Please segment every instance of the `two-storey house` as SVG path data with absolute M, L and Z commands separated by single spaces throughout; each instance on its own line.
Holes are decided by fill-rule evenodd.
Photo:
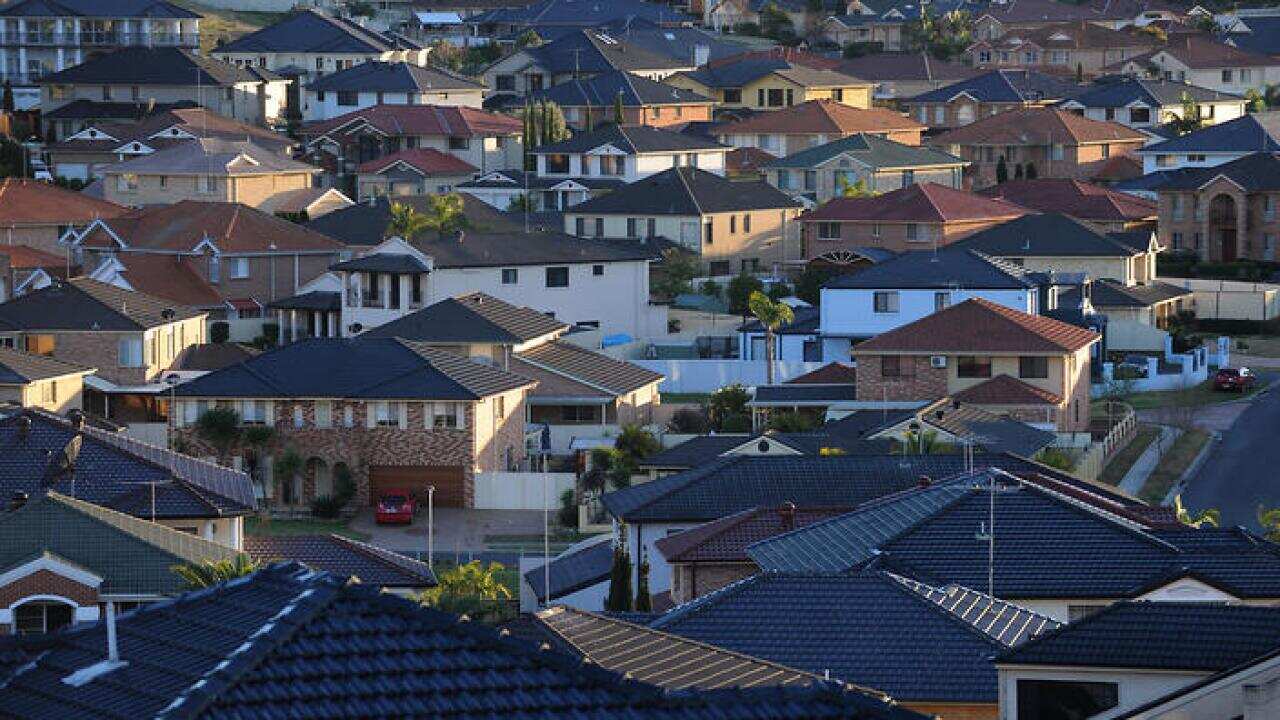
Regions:
M 580 132 L 568 140 L 538 147 L 533 151 L 537 171 L 503 170 L 480 176 L 473 181 L 461 184 L 458 189 L 500 210 L 508 209 L 519 198 L 528 197 L 531 210 L 564 210 L 593 197 L 620 189 L 626 185 L 671 168 L 692 167 L 723 176 L 729 148 L 712 140 L 692 135 L 671 132 L 648 126 L 619 126 L 610 124 L 592 132 Z
M 1187 168 L 1201 168 L 1224 164 L 1257 152 L 1280 152 L 1280 112 L 1268 111 L 1259 113 L 1250 113 L 1222 123 L 1210 125 L 1181 136 L 1144 146 L 1134 153 L 1142 159 L 1144 174 L 1156 174 L 1160 181 L 1172 176 L 1167 172 Z
M 1206 35 L 1182 34 L 1175 37 L 1166 45 L 1151 52 L 1109 66 L 1108 71 L 1162 78 L 1221 92 L 1242 95 L 1249 89 L 1261 90 L 1280 81 L 1280 60 L 1267 56 L 1246 51 L 1218 41 Z
M 1139 78 L 1134 77 L 1101 82 L 1089 89 L 1061 103 L 1059 107 L 1079 112 L 1089 119 L 1112 121 L 1137 129 L 1153 129 L 1182 116 L 1187 98 L 1197 106 L 1197 116 L 1206 127 L 1233 120 L 1245 115 L 1245 102 L 1243 97 L 1171 80 Z
M 977 69 L 952 61 L 943 61 L 933 57 L 929 52 L 879 52 L 845 60 L 838 68 L 843 72 L 875 83 L 874 99 L 884 101 L 899 100 L 916 96 L 980 74 Z
M 720 110 L 750 109 L 757 110 L 777 110 L 813 100 L 826 99 L 864 109 L 871 107 L 872 83 L 832 69 L 837 63 L 824 58 L 818 59 L 796 53 L 768 53 L 748 53 L 715 61 L 695 70 L 678 73 L 665 79 L 666 83 L 713 99 Z
M 395 338 L 362 339 L 316 338 L 287 345 L 179 385 L 174 390 L 179 402 L 171 417 L 171 432 L 191 447 L 209 451 L 197 428 L 200 417 L 211 408 L 231 408 L 243 425 L 273 428 L 273 444 L 250 464 L 258 468 L 257 482 L 275 506 L 302 507 L 319 497 L 333 495 L 340 477 L 355 482 L 354 504 L 361 507 L 373 504 L 389 490 L 407 491 L 426 501 L 429 487 L 434 488 L 434 504 L 446 507 L 472 507 L 477 472 L 516 470 L 525 460 L 526 395 L 537 383 L 525 377 L 417 343 Z M 304 460 L 300 469 L 290 476 L 277 476 L 272 459 L 288 452 Z
M 588 29 L 574 29 L 544 44 L 519 50 L 495 62 L 483 71 L 484 84 L 495 95 L 520 98 L 571 80 L 620 71 L 659 81 L 677 72 L 692 70 L 700 64 L 692 57 L 678 58 L 637 47 L 628 42 L 625 31 L 616 34 L 611 31 Z
M 21 407 L 32 407 L 55 413 L 63 413 L 83 408 L 83 378 L 94 372 L 95 368 L 61 361 L 51 357 L 31 354 L 8 347 L 0 347 L 0 402 Z
M 399 151 L 362 164 L 357 167 L 356 190 L 358 200 L 365 200 L 380 195 L 401 196 L 451 193 L 455 187 L 474 179 L 476 168 L 465 161 L 434 148 L 417 148 Z
M 866 109 L 856 108 L 830 100 L 813 100 L 770 113 L 762 113 L 738 121 L 715 127 L 714 132 L 722 142 L 733 147 L 757 147 L 780 157 L 855 134 L 878 135 L 906 145 L 919 145 L 924 126 L 899 113 L 881 108 Z
M 549 88 L 531 92 L 528 98 L 533 103 L 544 101 L 552 102 L 561 108 L 567 125 L 577 131 L 587 131 L 608 122 L 616 122 L 617 108 L 621 106 L 623 125 L 643 125 L 662 128 L 712 120 L 714 104 L 711 99 L 696 92 L 653 80 L 633 73 L 619 70 L 583 78 L 570 79 Z
M 72 228 L 82 228 L 96 220 L 118 217 L 129 212 L 128 208 L 49 184 L 21 178 L 0 179 L 0 245 L 25 245 L 42 252 L 65 256 L 65 249 L 58 240 Z M 0 298 L 13 293 L 14 287 L 6 287 Z
M 1013 180 L 984 189 L 979 194 L 987 197 L 1000 199 L 1037 212 L 1062 214 L 1082 222 L 1102 233 L 1119 233 L 1135 231 L 1155 231 L 1157 223 L 1157 203 L 1133 195 L 1077 180 L 1054 178 L 1033 179 Z
M 965 162 L 944 152 L 928 147 L 906 145 L 875 134 L 860 133 L 796 152 L 787 156 L 769 161 L 763 167 L 768 183 L 797 197 L 820 204 L 853 191 L 859 185 L 870 193 L 887 192 L 929 182 L 958 190 L 962 185 Z
M 1257 152 L 1220 165 L 1181 170 L 1158 189 L 1160 241 L 1171 249 L 1194 253 L 1207 262 L 1229 262 L 1239 259 L 1272 261 L 1276 258 L 1280 232 L 1276 208 L 1280 200 L 1280 162 L 1273 153 Z
M 353 67 L 335 72 L 309 82 L 302 92 L 302 119 L 308 122 L 325 120 L 376 105 L 387 104 L 482 107 L 484 88 L 482 84 L 443 68 L 409 63 L 364 62 Z
M 1036 71 L 1024 70 L 995 70 L 960 80 L 951 84 L 904 99 L 902 105 L 912 117 L 934 129 L 961 127 L 977 120 L 1009 110 L 1052 105 L 1079 93 L 1081 88 L 1061 78 Z
M 1092 77 L 1100 73 L 1103 68 L 1155 49 L 1161 44 L 1154 36 L 1129 30 L 1119 31 L 1082 20 L 1077 22 L 1047 26 L 1031 30 L 1013 30 L 994 40 L 980 40 L 965 50 L 964 55 L 972 66 L 980 68 L 1019 68 L 1044 70 L 1061 74 L 1075 73 L 1079 77 Z

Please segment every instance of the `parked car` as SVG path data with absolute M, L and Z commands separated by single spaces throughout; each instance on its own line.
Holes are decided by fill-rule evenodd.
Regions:
M 1117 377 L 1128 378 L 1147 378 L 1149 369 L 1147 356 L 1138 354 L 1131 354 L 1125 356 L 1123 361 L 1116 366 Z
M 1244 392 L 1253 388 L 1257 381 L 1257 377 L 1246 366 L 1238 369 L 1224 368 L 1217 371 L 1214 378 L 1214 390 L 1220 390 Z
M 375 512 L 375 520 L 377 524 L 411 524 L 417 509 L 416 498 L 406 490 L 387 490 L 379 496 Z

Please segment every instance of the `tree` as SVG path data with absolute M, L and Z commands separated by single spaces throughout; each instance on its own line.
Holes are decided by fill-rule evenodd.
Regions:
M 793 411 L 782 411 L 770 413 L 767 425 L 768 429 L 780 432 L 806 432 L 814 429 L 816 424 L 812 417 Z
M 1263 527 L 1265 538 L 1273 542 L 1280 542 L 1280 508 L 1275 508 L 1268 510 L 1260 505 L 1257 510 L 1257 517 L 1258 523 Z
M 1039 176 L 1035 166 L 1033 162 L 1028 162 L 1026 166 L 1025 173 L 1025 178 L 1029 180 L 1031 179 L 1035 179 Z
M 7 78 L 3 84 L 2 96 L 0 96 L 0 109 L 7 113 L 11 113 L 15 111 L 16 105 L 11 83 Z
M 625 124 L 624 104 L 622 91 L 620 90 L 615 97 L 613 109 L 614 111 L 614 121 L 616 125 L 621 126 Z
M 384 232 L 384 237 L 399 237 L 406 240 L 410 240 L 431 227 L 432 220 L 409 205 L 398 203 L 392 203 L 390 207 L 390 219 Z
M 536 159 L 532 152 L 536 144 L 536 139 L 533 127 L 532 109 L 527 102 L 522 111 L 522 144 L 524 160 L 524 171 L 531 172 L 536 170 Z
M 774 334 L 780 327 L 794 322 L 794 314 L 791 307 L 779 301 L 772 300 L 762 292 L 756 291 L 751 293 L 749 300 L 749 305 L 752 315 L 761 322 L 765 331 L 766 383 L 772 385 L 774 381 L 774 363 L 775 359 Z
M 1187 91 L 1180 96 L 1181 110 L 1177 112 L 1170 112 L 1166 114 L 1166 122 L 1180 135 L 1184 135 L 1200 129 L 1205 124 L 1200 115 L 1199 106 Z
M 749 300 L 752 293 L 764 290 L 763 282 L 757 278 L 743 272 L 729 281 L 727 289 L 727 302 L 731 313 L 745 315 L 749 309 Z
M 521 193 L 512 197 L 506 209 L 510 212 L 516 212 L 533 211 L 532 202 L 527 194 Z
M 211 560 L 195 563 L 187 563 L 174 566 L 170 569 L 182 579 L 184 588 L 191 590 L 201 589 L 250 574 L 259 569 L 260 564 L 253 561 L 245 554 L 238 554 L 233 557 L 215 561 Z
M 708 415 L 712 426 L 719 431 L 730 431 L 727 426 L 735 418 L 746 418 L 748 427 L 750 423 L 747 408 L 751 395 L 741 384 L 734 383 L 720 388 L 711 394 L 708 401 Z
M 501 563 L 490 563 L 486 566 L 477 560 L 442 571 L 437 577 L 438 585 L 422 592 L 417 599 L 423 605 L 456 614 L 464 614 L 483 620 L 495 620 L 503 616 L 501 605 L 514 597 L 513 593 L 497 574 L 505 569 Z
M 1265 112 L 1268 107 L 1267 101 L 1263 94 L 1255 88 L 1250 88 L 1245 94 L 1247 112 L 1252 113 L 1258 113 Z
M 604 609 L 613 612 L 625 612 L 633 610 L 633 596 L 631 590 L 631 564 L 624 536 L 615 541 L 613 560 L 610 573 L 610 582 L 609 591 L 605 601 Z
M 653 434 L 642 426 L 635 424 L 625 424 L 621 429 L 614 446 L 626 459 L 636 463 L 657 453 L 662 449 L 661 443 Z
M 701 285 L 699 289 L 702 294 L 709 297 L 718 298 L 722 295 L 723 290 L 720 284 L 713 280 L 706 280 Z
M 997 184 L 1002 184 L 1008 181 L 1009 177 L 1008 169 L 1005 158 L 1002 154 L 998 160 L 996 167 L 996 180 Z
M 1221 516 L 1217 509 L 1207 509 L 1195 515 L 1185 507 L 1180 494 L 1174 497 L 1174 504 L 1177 520 L 1181 523 L 1198 529 L 1204 526 L 1219 527 Z
M 691 280 L 698 275 L 699 269 L 696 261 L 691 253 L 679 248 L 668 248 L 662 252 L 662 260 L 658 267 L 659 271 L 651 285 L 652 293 L 661 300 L 670 301 L 679 295 L 691 292 Z
M 837 177 L 837 183 L 840 195 L 844 197 L 858 198 L 863 197 L 874 197 L 876 194 L 868 189 L 864 180 L 859 179 L 851 183 L 843 176 Z
M 1023 179 L 1024 175 L 1024 166 L 1020 163 L 1016 163 L 1014 170 L 1014 179 L 1017 180 Z
M 784 280 L 770 285 L 767 292 L 768 297 L 772 300 L 777 301 L 793 295 L 793 290 Z
M 442 195 L 433 195 L 428 197 L 428 210 L 424 215 L 426 219 L 426 224 L 423 229 L 435 230 L 440 238 L 457 231 L 469 227 L 469 222 L 465 214 L 465 204 L 461 195 L 456 192 Z
M 225 459 L 240 438 L 240 419 L 238 414 L 234 409 L 217 407 L 207 410 L 197 418 L 196 429 L 197 434 L 211 445 L 219 455 L 219 462 L 225 464 Z
M 638 570 L 638 577 L 634 607 L 635 611 L 640 612 L 652 612 L 652 599 L 649 587 L 649 580 L 650 568 L 646 556 L 642 554 Z
M 516 40 L 515 46 L 517 50 L 533 47 L 541 46 L 544 42 L 542 38 L 531 28 L 520 35 Z
M 816 266 L 811 264 L 807 266 L 795 280 L 794 292 L 796 297 L 815 307 L 819 306 L 821 297 L 820 292 L 823 285 L 840 274 L 836 269 L 825 266 Z

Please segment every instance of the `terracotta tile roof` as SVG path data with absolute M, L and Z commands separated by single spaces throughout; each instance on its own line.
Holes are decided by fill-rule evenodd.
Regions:
M 66 258 L 22 244 L 14 244 L 12 245 L 0 245 L 0 255 L 7 256 L 10 268 L 17 270 L 44 268 L 64 269 L 68 263 Z
M 1210 69 L 1224 67 L 1277 66 L 1280 62 L 1266 55 L 1249 52 L 1210 39 L 1202 35 L 1183 34 L 1172 38 L 1167 45 L 1148 54 L 1130 59 L 1129 62 L 1147 60 L 1161 53 L 1167 53 L 1191 69 Z
M 974 298 L 950 307 L 865 341 L 852 349 L 854 355 L 898 352 L 913 353 L 965 353 L 980 354 L 1015 353 L 1068 353 L 1086 347 L 1100 338 L 1095 332 L 1048 317 L 1027 314 L 981 298 Z
M 794 517 L 789 526 L 784 522 L 784 508 L 752 508 L 655 541 L 655 546 L 669 562 L 694 563 L 751 563 L 746 553 L 747 546 L 783 533 L 846 513 L 850 508 L 809 508 L 793 509 Z
M 1068 111 L 1050 108 L 1033 107 L 1009 110 L 938 135 L 929 142 L 933 145 L 1049 145 L 1053 144 L 1074 145 L 1085 143 L 1120 142 L 1139 142 L 1145 140 L 1145 135 L 1118 123 L 1088 119 Z
M 288 136 L 263 128 L 243 123 L 200 107 L 166 109 L 147 116 L 137 122 L 93 123 L 91 127 L 102 134 L 97 138 L 63 140 L 48 146 L 50 150 L 87 150 L 110 151 L 129 142 L 141 142 L 154 149 L 191 141 L 193 136 L 237 140 L 247 140 L 273 151 L 284 152 L 297 143 Z
M 838 70 L 843 63 L 839 60 L 793 48 L 777 46 L 766 50 L 752 51 L 742 53 L 707 63 L 706 67 L 713 68 L 736 64 L 749 60 L 771 59 L 775 58 L 782 59 L 794 64 L 822 70 Z
M 894 81 L 902 82 L 913 81 L 946 82 L 965 79 L 978 74 L 982 71 L 957 63 L 941 61 L 934 58 L 927 52 L 905 53 L 883 52 L 842 61 L 835 69 L 858 77 L 877 82 Z
M 762 113 L 735 123 L 721 126 L 715 129 L 716 135 L 728 135 L 766 132 L 771 133 L 845 135 L 863 132 L 878 133 L 907 130 L 924 130 L 925 126 L 915 120 L 895 111 L 880 108 L 862 109 L 825 99 L 808 101 L 785 109 Z
M 363 163 L 357 167 L 357 173 L 378 174 L 399 162 L 428 175 L 458 175 L 478 172 L 477 168 L 461 159 L 433 148 L 413 148 L 403 150 Z
M 1157 203 L 1129 194 L 1076 180 L 1061 178 L 1038 178 L 1005 182 L 980 191 L 983 196 L 1003 199 L 1037 211 L 1061 213 L 1082 220 L 1118 222 L 1129 221 L 1154 220 L 1159 212 Z
M 48 225 L 83 224 L 98 218 L 116 217 L 129 212 L 127 208 L 53 185 L 33 180 L 7 178 L 0 181 L 0 226 L 23 225 Z
M 764 165 L 777 159 L 775 156 L 762 149 L 754 147 L 739 147 L 726 154 L 725 163 L 727 172 L 746 172 L 757 171 Z
M 1004 200 L 988 198 L 968 191 L 954 189 L 934 183 L 918 183 L 874 197 L 866 198 L 836 198 L 800 217 L 803 222 L 833 221 L 856 222 L 904 222 L 937 223 L 995 218 L 1014 218 L 1029 214 L 1030 210 Z
M 1132 153 L 1126 153 L 1118 155 L 1114 155 L 1093 172 L 1092 179 L 1104 182 L 1116 182 L 1135 179 L 1144 176 L 1142 160 Z M 1127 193 L 1121 193 L 1133 197 Z
M 520 120 L 513 117 L 465 107 L 450 107 L 427 105 L 390 105 L 382 104 L 354 111 L 338 117 L 305 126 L 302 132 L 304 136 L 313 138 L 350 125 L 354 127 L 366 124 L 390 136 L 421 135 L 464 137 L 498 135 L 518 135 L 522 129 Z
M 788 384 L 852 384 L 856 382 L 856 369 L 852 366 L 837 362 L 831 362 L 817 369 L 788 380 Z
M 267 251 L 273 243 L 280 252 L 301 251 L 341 251 L 346 245 L 326 235 L 242 204 L 185 200 L 171 205 L 150 207 L 135 211 L 126 216 L 103 222 L 129 247 L 182 252 L 190 252 L 207 238 L 224 253 Z M 102 228 L 95 228 L 83 238 L 83 244 L 92 247 L 110 247 L 115 243 Z
M 1005 374 L 1001 374 L 991 379 L 962 391 L 953 394 L 952 399 L 960 402 L 981 405 L 1048 405 L 1057 406 L 1062 404 L 1063 399 L 1058 395 L 1029 384 Z
M 1012 29 L 995 40 L 978 44 L 1003 49 L 1016 49 L 1028 44 L 1047 49 L 1102 49 L 1140 47 L 1153 48 L 1161 44 L 1150 35 L 1109 29 L 1087 21 L 1049 25 L 1034 30 Z
M 204 279 L 194 265 L 196 260 L 188 256 L 151 253 L 119 253 L 114 258 L 125 267 L 122 276 L 134 290 L 190 307 L 205 308 L 223 305 L 222 293 Z

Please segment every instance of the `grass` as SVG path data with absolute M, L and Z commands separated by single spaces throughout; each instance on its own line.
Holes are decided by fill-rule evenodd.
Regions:
M 1109 485 L 1118 485 L 1143 453 L 1160 435 L 1159 429 L 1150 425 L 1140 425 L 1136 434 L 1128 445 L 1116 454 L 1097 479 Z
M 1212 379 L 1193 387 L 1181 390 L 1138 393 L 1127 396 L 1122 400 L 1137 410 L 1167 407 L 1183 407 L 1207 405 L 1249 398 L 1264 388 L 1266 383 L 1260 378 L 1251 392 L 1241 393 L 1214 390 Z
M 1153 505 L 1161 504 L 1169 491 L 1178 480 L 1187 467 L 1192 463 L 1209 439 L 1209 434 L 1203 430 L 1193 429 L 1182 434 L 1166 453 L 1139 492 L 1139 497 L 1146 502 Z
M 220 39 L 229 41 L 273 23 L 284 17 L 285 13 L 260 12 L 256 11 L 240 11 L 212 8 L 191 0 L 174 0 L 176 5 L 198 13 L 203 16 L 200 22 L 200 46 L 202 53 L 206 54 L 213 50 Z
M 246 535 L 277 535 L 339 534 L 356 540 L 365 541 L 371 537 L 367 534 L 352 530 L 347 526 L 347 522 L 342 520 L 310 519 L 272 519 L 267 523 L 256 517 L 246 518 L 245 531 Z

